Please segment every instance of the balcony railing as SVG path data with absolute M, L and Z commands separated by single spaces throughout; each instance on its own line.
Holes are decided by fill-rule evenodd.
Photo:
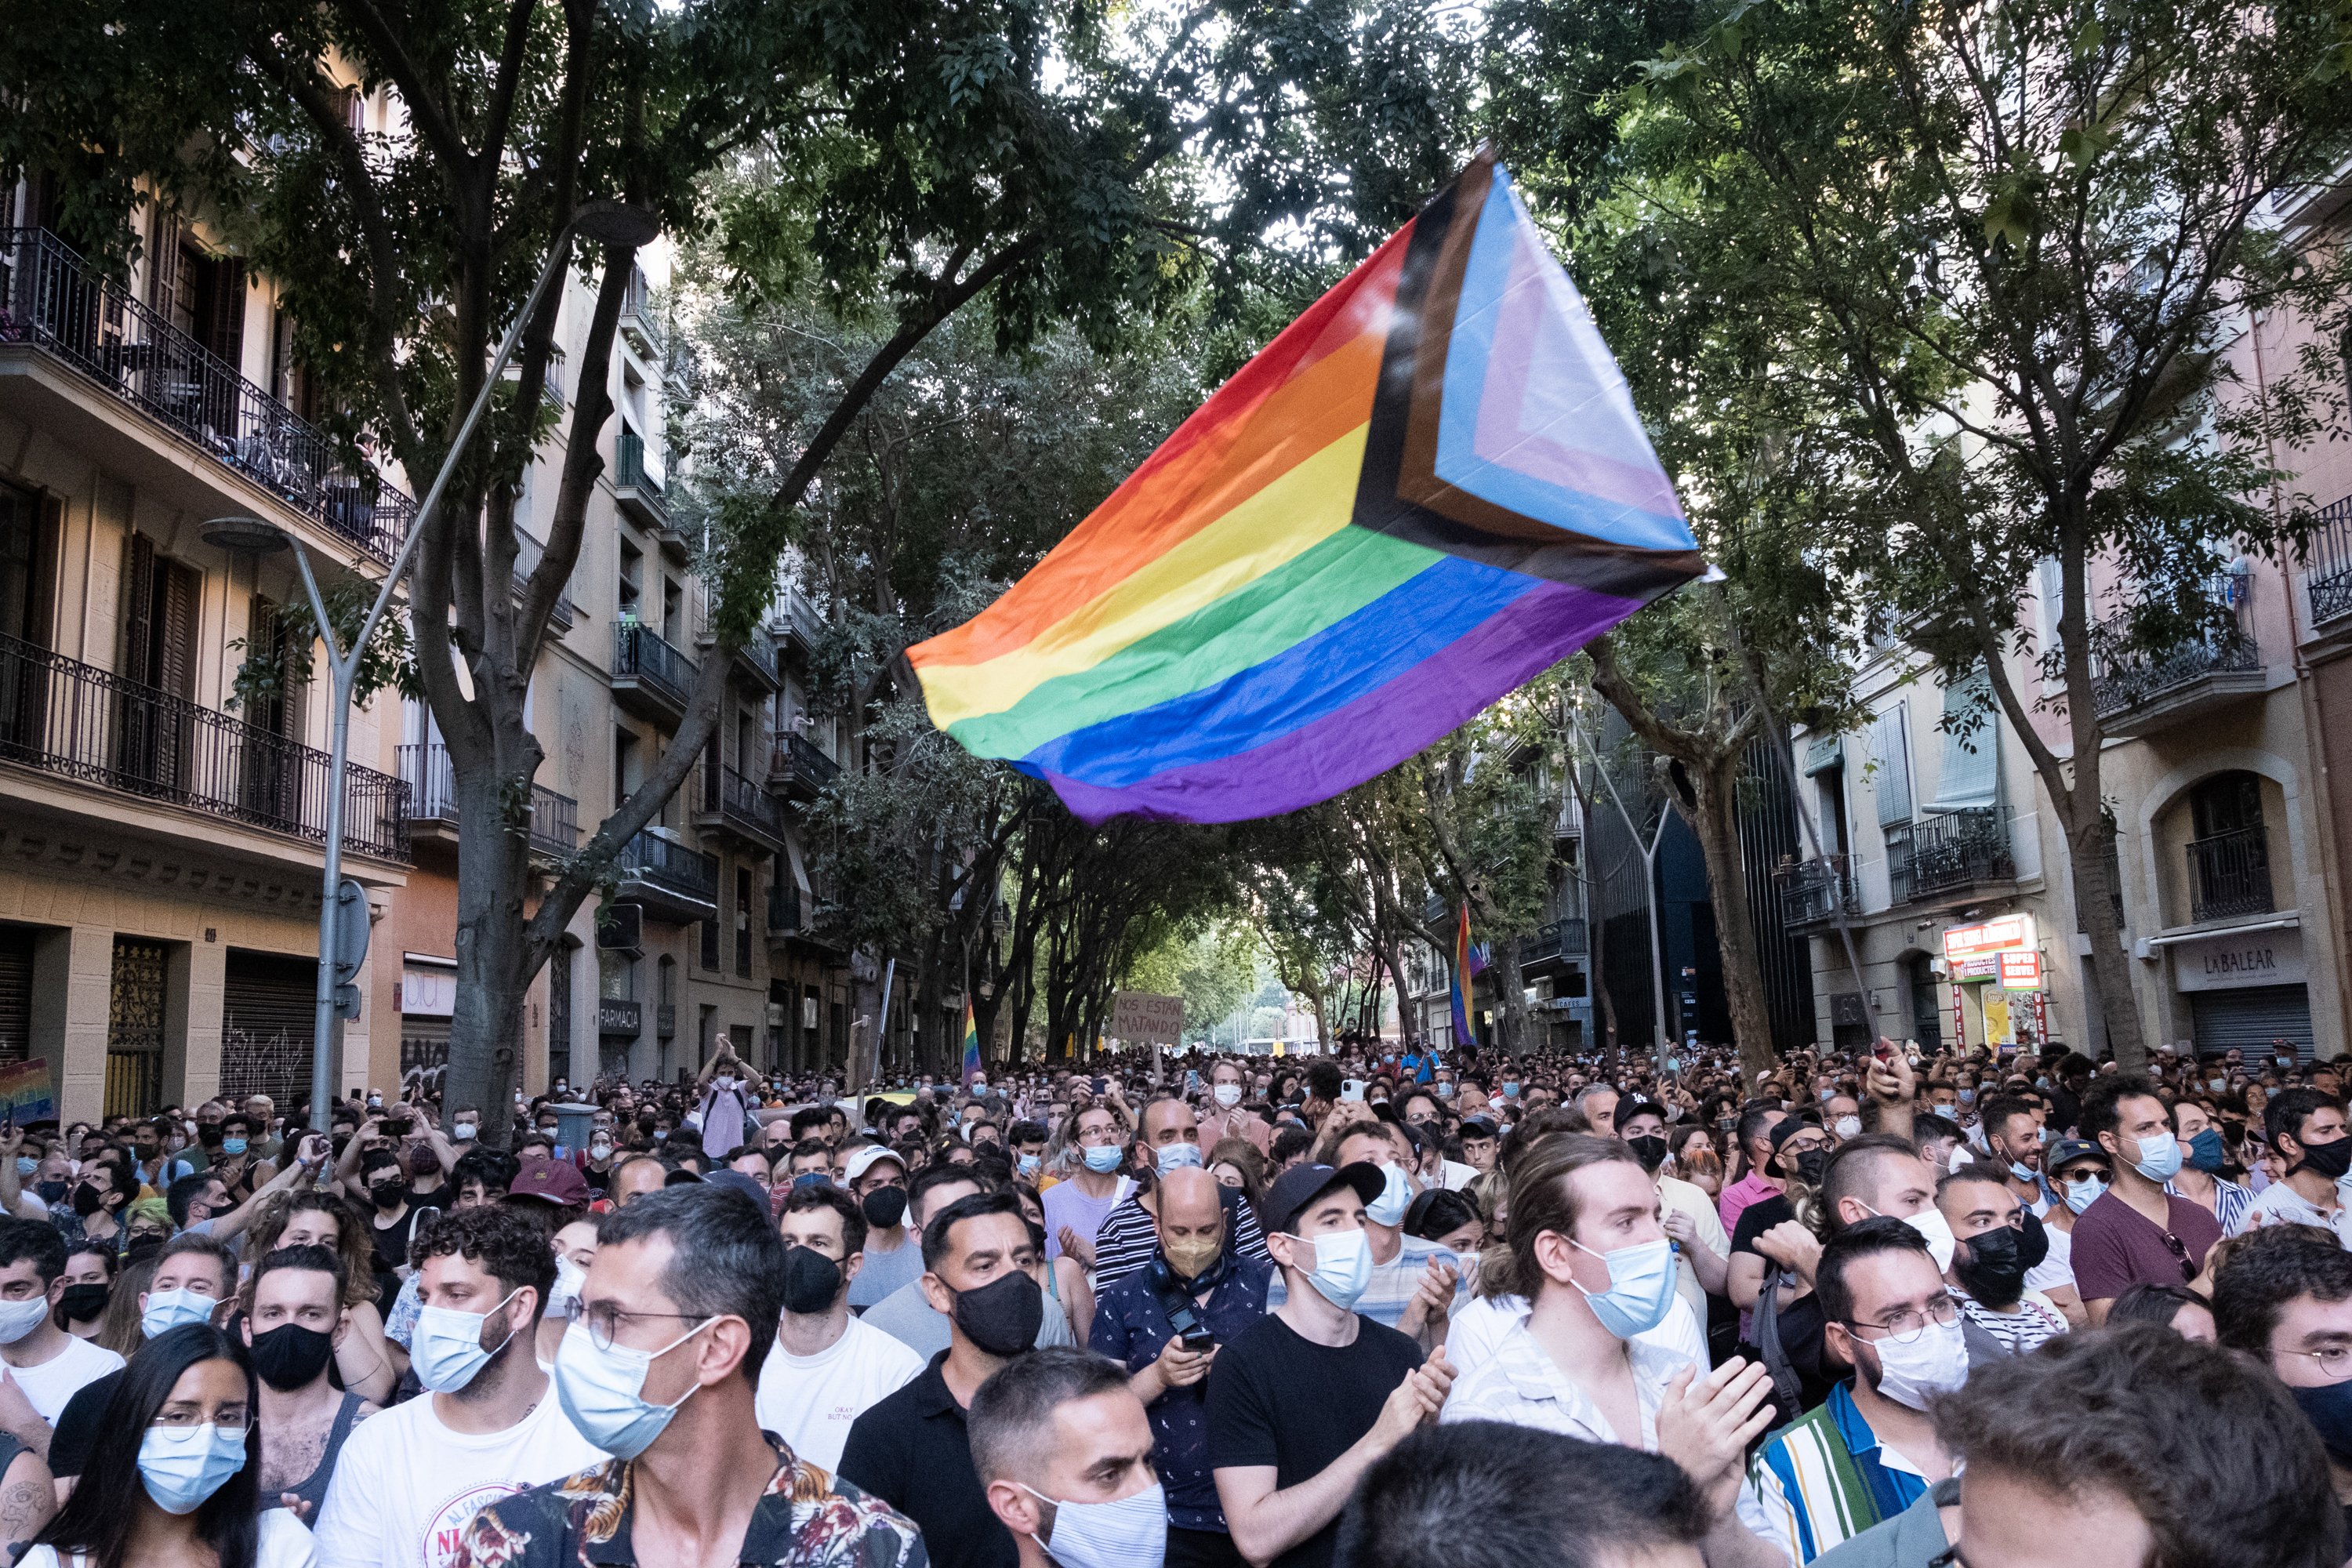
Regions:
M 779 786 L 816 795 L 831 784 L 841 772 L 840 764 L 803 735 L 789 733 L 778 737 L 772 756 L 771 781 Z
M 408 814 L 411 820 L 458 825 L 459 817 L 452 763 L 445 742 L 404 744 L 396 749 L 401 778 L 408 792 Z M 568 855 L 578 847 L 577 803 L 571 798 L 534 783 L 531 792 L 531 816 L 528 837 L 532 848 L 554 855 Z
M 779 880 L 771 884 L 768 896 L 767 925 L 771 933 L 795 934 L 803 929 L 802 901 L 797 885 L 788 881 Z
M 782 819 L 772 795 L 732 766 L 712 766 L 707 760 L 700 770 L 702 782 L 700 795 L 702 813 L 719 818 L 724 825 L 772 839 L 782 839 Z
M 386 564 L 396 555 L 414 514 L 413 500 L 352 457 L 347 447 L 299 417 L 232 366 L 85 261 L 54 235 L 37 228 L 0 228 L 0 342 L 33 342 L 60 358 L 121 400 Z
M 640 351 L 651 359 L 659 360 L 666 353 L 666 333 L 653 309 L 649 284 L 641 268 L 634 270 L 624 296 L 620 323 L 623 331 L 637 339 Z
M 2095 708 L 2101 717 L 2110 717 L 2215 673 L 2259 671 L 2263 666 L 2257 642 L 2248 625 L 2249 577 L 2242 572 L 2222 572 L 2209 581 L 2206 592 L 2212 616 L 2205 626 L 2172 647 L 2161 651 L 2099 652 L 2093 682 Z M 2094 649 L 2114 650 L 2129 636 L 2129 614 L 2126 612 L 2109 617 L 2094 628 Z
M 328 754 L 179 697 L 0 635 L 0 760 L 323 845 L 331 779 Z M 348 766 L 345 774 L 343 820 L 346 847 L 385 860 L 408 859 L 406 788 L 402 781 L 363 767 Z
M 2192 840 L 2186 846 L 2191 893 L 2191 920 L 2199 921 L 2270 911 L 2275 909 L 2265 827 L 2258 825 Z
M 640 879 L 704 902 L 716 902 L 719 869 L 716 858 L 642 830 L 625 846 L 615 862 L 623 877 Z
M 1783 925 L 1793 931 L 1834 921 L 1841 915 L 1858 916 L 1860 908 L 1852 869 L 1845 856 L 1786 866 L 1776 872 Z
M 662 481 L 647 471 L 644 437 L 624 427 L 616 434 L 614 484 L 620 492 L 624 506 L 636 515 L 641 525 L 666 531 L 671 529 Z
M 2307 569 L 2306 584 L 2312 622 L 2317 626 L 2352 613 L 2352 495 L 2333 501 L 2317 511 L 2317 525 L 2305 547 L 2304 559 Z
M 699 672 L 696 662 L 643 623 L 624 621 L 615 625 L 614 677 L 632 679 L 654 689 L 682 709 L 689 700 Z
M 2015 864 L 2006 833 L 1995 810 L 1952 812 L 1927 817 L 1914 826 L 1912 841 L 1891 854 L 1890 875 L 1894 901 L 1898 903 L 2016 879 Z
M 1521 963 L 1525 966 L 1557 957 L 1582 956 L 1588 950 L 1588 934 L 1585 919 L 1570 918 L 1542 925 L 1531 937 L 1524 941 L 1521 947 Z
M 530 575 L 536 570 L 544 555 L 544 547 L 539 541 L 518 530 L 516 533 L 517 551 L 513 569 L 513 588 L 518 601 L 522 596 Z M 574 605 L 569 595 L 569 581 L 559 589 L 549 620 L 560 630 L 569 628 L 574 618 Z

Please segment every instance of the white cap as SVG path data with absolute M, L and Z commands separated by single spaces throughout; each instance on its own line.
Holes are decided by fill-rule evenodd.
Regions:
M 900 1166 L 901 1174 L 905 1175 L 905 1162 L 894 1150 L 881 1144 L 866 1144 L 855 1151 L 849 1155 L 845 1166 L 845 1180 L 853 1184 L 877 1163 L 887 1160 Z

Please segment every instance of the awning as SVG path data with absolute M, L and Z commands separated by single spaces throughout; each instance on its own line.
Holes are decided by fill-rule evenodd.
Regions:
M 804 904 L 813 899 L 813 890 L 805 870 L 804 863 L 795 833 L 787 832 L 784 836 L 784 844 L 792 879 Z
M 1980 668 L 1944 688 L 1944 740 L 1941 773 L 1934 797 L 1924 804 L 1922 810 L 1930 814 L 1990 810 L 1998 804 L 2000 735 L 2004 720 L 1991 700 L 1989 681 Z
M 1814 734 L 1809 738 L 1802 770 L 1805 775 L 1812 776 L 1843 764 L 1843 737 L 1834 732 Z

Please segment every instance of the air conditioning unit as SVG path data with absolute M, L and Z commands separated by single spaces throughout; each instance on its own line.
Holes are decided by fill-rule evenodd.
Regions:
M 599 910 L 596 919 L 596 946 L 601 950 L 639 953 L 643 948 L 643 910 L 641 905 L 634 902 L 619 902 L 607 905 Z

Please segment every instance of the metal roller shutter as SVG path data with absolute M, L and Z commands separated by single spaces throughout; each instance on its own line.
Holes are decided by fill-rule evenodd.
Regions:
M 2190 993 L 2194 1041 L 2200 1054 L 2239 1048 L 2252 1055 L 2271 1050 L 2274 1042 L 2283 1038 L 2292 1044 L 2299 1059 L 2310 1060 L 2315 1053 L 2314 1033 L 2306 987 L 2297 984 Z
M 26 927 L 0 927 L 0 1064 L 24 1061 L 30 1058 L 31 1002 L 34 969 L 34 931 Z
M 256 1094 L 268 1094 L 282 1111 L 309 1097 L 312 1056 L 317 963 L 312 960 L 232 950 L 226 956 L 221 1063 L 221 1093 L 234 1101 Z

